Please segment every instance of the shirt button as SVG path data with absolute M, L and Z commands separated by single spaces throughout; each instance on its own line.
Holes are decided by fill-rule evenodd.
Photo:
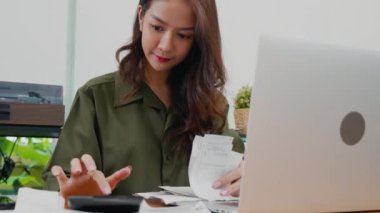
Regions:
M 167 161 L 171 161 L 172 159 L 173 158 L 169 155 L 166 155 L 166 159 Z

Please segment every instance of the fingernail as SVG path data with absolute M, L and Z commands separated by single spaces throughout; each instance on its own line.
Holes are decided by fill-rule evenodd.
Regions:
M 221 181 L 215 181 L 213 185 L 213 188 L 218 188 L 222 185 Z
M 110 187 L 103 187 L 103 189 L 102 190 L 105 195 L 107 195 L 111 194 L 111 190 Z
M 52 170 L 52 174 L 55 176 L 59 175 L 59 170 L 57 168 L 53 167 Z
M 227 196 L 228 194 L 228 190 L 224 190 L 222 191 L 221 192 L 222 197 L 223 196 Z
M 133 168 L 130 164 L 128 167 L 130 170 L 131 172 Z

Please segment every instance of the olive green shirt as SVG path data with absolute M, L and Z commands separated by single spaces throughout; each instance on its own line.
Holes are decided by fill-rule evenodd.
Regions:
M 151 191 L 156 191 L 160 185 L 181 186 L 188 186 L 188 156 L 182 152 L 174 151 L 173 146 L 174 142 L 163 142 L 164 135 L 173 122 L 171 113 L 149 87 L 145 83 L 141 88 L 132 98 L 126 101 L 125 97 L 132 89 L 131 85 L 123 81 L 118 73 L 114 72 L 92 79 L 78 90 L 69 115 L 60 136 L 56 147 L 48 166 L 43 174 L 46 189 L 55 190 L 59 189 L 56 179 L 50 172 L 52 165 L 60 165 L 68 176 L 70 172 L 70 162 L 72 158 L 77 158 L 86 153 L 90 154 L 94 159 L 98 169 L 104 172 L 105 177 L 128 165 L 132 165 L 133 169 L 132 174 L 125 180 L 119 183 L 112 194 L 122 194 Z M 234 136 L 234 151 L 243 152 L 244 146 L 236 132 L 226 129 L 223 134 Z

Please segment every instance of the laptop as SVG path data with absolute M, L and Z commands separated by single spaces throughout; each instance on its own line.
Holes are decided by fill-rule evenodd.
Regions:
M 379 210 L 380 204 L 380 52 L 350 48 L 330 44 L 266 36 L 260 40 L 258 58 L 250 112 L 244 170 L 239 208 L 239 212 L 245 213 L 258 212 L 333 212 Z

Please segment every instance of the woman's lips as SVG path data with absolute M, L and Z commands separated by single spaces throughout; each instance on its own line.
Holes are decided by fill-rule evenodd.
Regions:
M 163 63 L 165 63 L 169 61 L 171 59 L 169 58 L 164 57 L 156 55 L 155 55 L 158 62 Z

